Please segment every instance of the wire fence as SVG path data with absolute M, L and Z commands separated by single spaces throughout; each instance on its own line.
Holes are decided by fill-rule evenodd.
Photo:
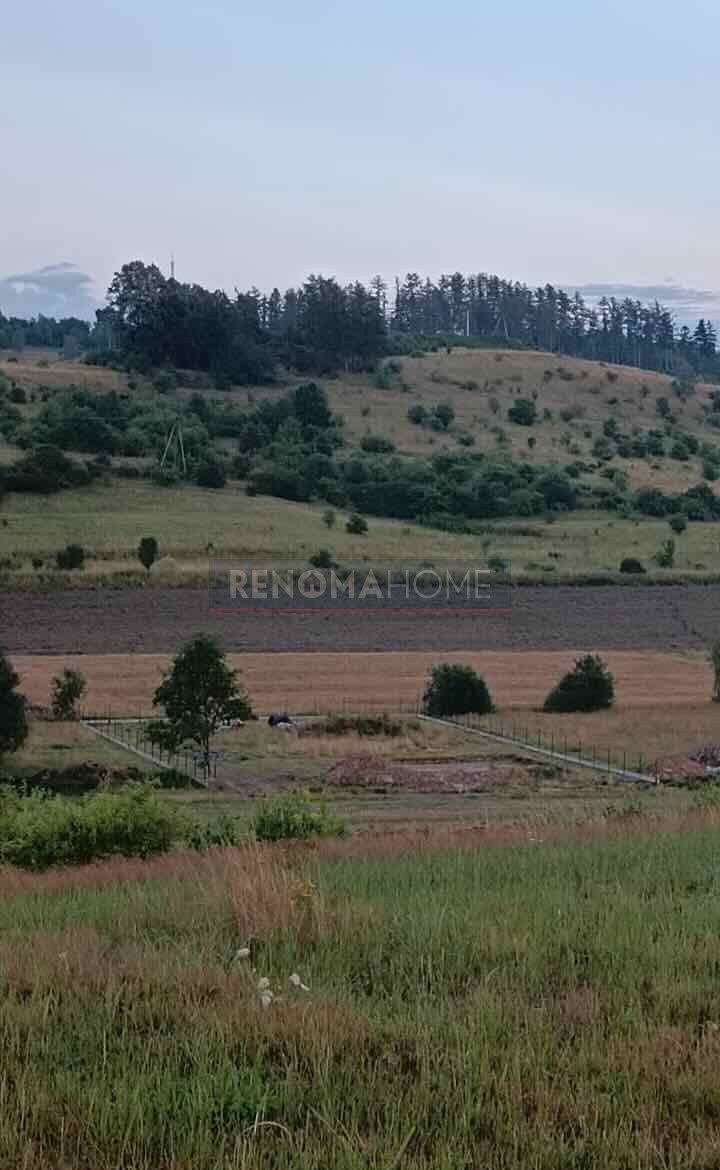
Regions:
M 509 717 L 481 716 L 471 713 L 452 719 L 453 724 L 469 729 L 481 731 L 522 748 L 537 751 L 604 772 L 613 773 L 619 772 L 651 778 L 651 763 L 642 752 L 629 751 L 624 747 L 601 746 L 570 734 L 527 724 Z
M 184 774 L 199 786 L 207 786 L 211 779 L 217 779 L 217 765 L 222 753 L 217 751 L 201 752 L 187 748 L 171 751 L 164 748 L 148 736 L 147 727 L 149 719 L 140 716 L 122 717 L 106 712 L 103 716 L 83 714 L 82 722 L 97 734 L 163 769 L 176 771 Z

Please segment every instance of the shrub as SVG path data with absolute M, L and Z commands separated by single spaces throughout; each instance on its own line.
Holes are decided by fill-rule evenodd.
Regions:
M 328 530 L 332 529 L 334 527 L 336 520 L 336 512 L 330 508 L 323 511 L 323 521 Z
M 644 574 L 646 571 L 642 563 L 638 559 L 631 557 L 627 557 L 622 560 L 620 566 L 620 572 L 626 574 Z
M 489 557 L 487 562 L 489 569 L 496 573 L 506 573 L 508 568 L 508 563 L 506 559 L 499 555 L 494 555 Z
M 83 568 L 85 557 L 84 547 L 76 543 L 72 543 L 56 553 L 56 559 L 57 567 L 62 570 L 70 571 Z
M 195 477 L 195 481 L 198 486 L 211 489 L 223 489 L 226 483 L 226 474 L 224 469 L 221 464 L 212 459 L 205 459 L 198 467 Z
M 113 855 L 145 857 L 167 851 L 181 835 L 184 825 L 176 812 L 148 786 L 134 786 L 122 793 L 98 792 L 75 799 L 49 795 L 39 790 L 23 797 L 5 788 L 0 795 L 0 862 L 39 871 L 54 866 L 86 863 Z
M 203 824 L 197 823 L 190 826 L 185 839 L 189 846 L 199 851 L 203 851 L 213 848 L 225 848 L 239 845 L 244 835 L 240 818 L 234 817 L 227 814 L 222 814 L 214 820 Z
M 671 568 L 674 566 L 675 548 L 675 543 L 674 539 L 670 538 L 663 542 L 663 543 L 658 551 L 655 555 L 655 561 L 660 568 Z
M 548 712 L 587 712 L 609 708 L 614 700 L 614 680 L 601 658 L 596 655 L 587 655 L 577 660 L 572 671 L 566 673 L 546 698 L 543 709 Z
M 434 429 L 443 430 L 447 430 L 454 420 L 455 416 L 454 408 L 448 403 L 439 403 L 433 407 L 431 418 L 431 425 Z
M 0 753 L 16 751 L 24 742 L 28 733 L 26 702 L 25 698 L 17 689 L 20 679 L 6 655 L 0 650 Z
M 424 425 L 428 419 L 428 413 L 425 407 L 421 404 L 414 404 L 407 410 L 407 417 L 409 421 L 417 425 Z
M 338 736 L 352 733 L 366 737 L 387 736 L 392 738 L 401 735 L 404 729 L 403 724 L 400 720 L 390 718 L 386 712 L 379 715 L 370 714 L 353 716 L 340 714 L 331 715 L 324 719 L 314 721 L 303 728 L 301 734 L 305 736 L 332 735 Z
M 393 441 L 382 436 L 368 434 L 363 437 L 360 444 L 362 449 L 368 453 L 391 453 L 395 451 L 395 445 Z
M 675 513 L 669 517 L 669 524 L 673 532 L 678 535 L 682 534 L 687 528 L 687 519 L 685 515 L 681 513 Z
M 537 418 L 537 409 L 533 400 L 525 398 L 518 398 L 508 410 L 508 419 L 515 424 L 525 426 L 532 426 L 535 422 Z
M 357 513 L 353 513 L 348 520 L 345 527 L 348 534 L 357 535 L 365 535 L 368 531 L 368 524 L 364 517 Z
M 306 839 L 316 836 L 344 836 L 347 830 L 344 821 L 331 815 L 324 804 L 314 806 L 308 794 L 301 792 L 292 792 L 268 801 L 260 806 L 256 814 L 254 825 L 256 840 L 270 842 L 289 839 Z
M 52 678 L 51 707 L 53 715 L 57 720 L 68 720 L 76 718 L 76 706 L 86 690 L 86 681 L 81 672 L 67 668 L 65 668 L 61 675 Z
M 454 716 L 468 713 L 487 714 L 495 710 L 486 682 L 469 666 L 445 663 L 432 666 L 431 675 L 423 697 L 426 713 L 434 717 Z
M 139 560 L 148 573 L 158 557 L 159 547 L 157 539 L 152 536 L 141 538 L 138 547 L 137 554 Z
M 325 548 L 320 548 L 308 558 L 310 563 L 314 568 L 321 569 L 331 569 L 337 566 L 332 550 Z

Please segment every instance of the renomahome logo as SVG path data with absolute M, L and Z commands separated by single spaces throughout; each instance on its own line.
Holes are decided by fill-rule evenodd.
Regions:
M 456 611 L 460 613 L 505 613 L 509 611 L 511 590 L 508 581 L 485 567 L 474 566 L 450 570 L 427 567 L 401 570 L 381 569 L 312 569 L 297 571 L 255 567 L 249 568 L 217 563 L 210 566 L 209 599 L 211 611 L 266 614 L 305 613 L 325 609 L 332 612 L 351 611 L 388 616 L 394 613 L 426 614 Z

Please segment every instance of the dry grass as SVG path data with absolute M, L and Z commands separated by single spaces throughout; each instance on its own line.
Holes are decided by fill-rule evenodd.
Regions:
M 63 389 L 72 386 L 85 389 L 112 390 L 126 390 L 128 378 L 124 373 L 105 368 L 86 365 L 82 360 L 65 360 L 60 352 L 39 347 L 26 349 L 19 353 L 0 354 L 0 371 L 8 378 L 16 382 L 30 394 L 34 391 Z M 17 361 L 8 361 L 8 357 L 16 357 Z
M 571 665 L 583 648 L 573 651 L 529 651 L 418 652 L 229 654 L 229 660 L 241 670 L 242 680 L 259 712 L 281 709 L 302 713 L 371 709 L 392 711 L 417 704 L 433 662 L 442 661 L 469 663 L 485 676 L 499 709 L 540 706 L 552 682 Z M 152 695 L 171 659 L 166 655 L 13 655 L 13 661 L 22 679 L 22 688 L 33 703 L 46 704 L 51 678 L 63 665 L 81 670 L 88 680 L 86 709 L 102 714 L 107 708 L 121 716 L 150 711 Z M 616 678 L 619 709 L 652 708 L 664 709 L 703 703 L 710 695 L 712 672 L 701 656 L 639 651 L 601 651 Z
M 628 766 L 642 754 L 646 763 L 665 755 L 685 756 L 690 751 L 708 742 L 720 743 L 720 709 L 707 699 L 703 702 L 685 702 L 680 693 L 676 701 L 670 704 L 663 696 L 655 700 L 650 695 L 644 704 L 631 707 L 620 705 L 614 709 L 589 714 L 549 715 L 535 709 L 513 709 L 506 719 L 501 716 L 487 720 L 487 727 L 503 726 L 505 730 L 523 728 L 529 731 L 531 743 L 540 731 L 546 744 L 553 735 L 556 745 L 563 749 L 566 741 L 570 751 L 583 746 L 586 754 L 593 744 L 601 753 L 610 749 L 615 763 L 623 752 L 627 753 Z
M 58 722 L 41 719 L 31 719 L 28 738 L 19 754 L 2 759 L 4 768 L 9 771 L 26 773 L 55 768 L 62 768 L 83 763 L 89 760 L 112 767 L 127 767 L 131 762 L 142 770 L 144 765 L 139 756 L 131 760 L 128 753 L 95 735 L 80 723 L 70 722 Z

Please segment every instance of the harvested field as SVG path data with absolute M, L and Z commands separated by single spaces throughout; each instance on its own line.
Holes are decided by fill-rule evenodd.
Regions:
M 553 679 L 570 667 L 579 649 L 558 651 L 497 651 L 438 654 L 430 651 L 370 653 L 230 654 L 230 660 L 242 671 L 242 679 L 257 710 L 287 709 L 294 712 L 330 711 L 345 708 L 391 710 L 417 703 L 431 664 L 439 659 L 468 663 L 484 673 L 499 708 L 533 708 L 542 702 Z M 47 704 L 51 678 L 63 665 L 81 669 L 88 681 L 86 708 L 100 714 L 107 710 L 126 715 L 150 711 L 152 693 L 169 661 L 168 655 L 151 654 L 50 656 L 13 654 L 13 661 L 21 676 L 23 690 L 34 704 Z M 606 657 L 616 680 L 618 707 L 623 709 L 630 730 L 634 719 L 629 708 L 652 708 L 660 712 L 693 704 L 709 704 L 711 670 L 703 658 L 678 654 L 609 650 L 598 648 Z M 711 713 L 719 718 L 720 714 L 714 706 Z
M 301 613 L 263 612 L 210 613 L 207 589 L 166 588 L 114 590 L 77 589 L 51 593 L 8 591 L 0 597 L 0 643 L 15 654 L 102 654 L 108 652 L 174 653 L 189 636 L 201 629 L 217 636 L 226 650 L 247 652 L 428 650 L 433 652 L 538 649 L 584 648 L 669 650 L 706 648 L 720 630 L 720 589 L 711 585 L 627 586 L 591 587 L 522 587 L 509 591 L 509 612 L 479 614 L 472 602 L 448 607 L 409 602 L 390 614 L 339 599 Z

